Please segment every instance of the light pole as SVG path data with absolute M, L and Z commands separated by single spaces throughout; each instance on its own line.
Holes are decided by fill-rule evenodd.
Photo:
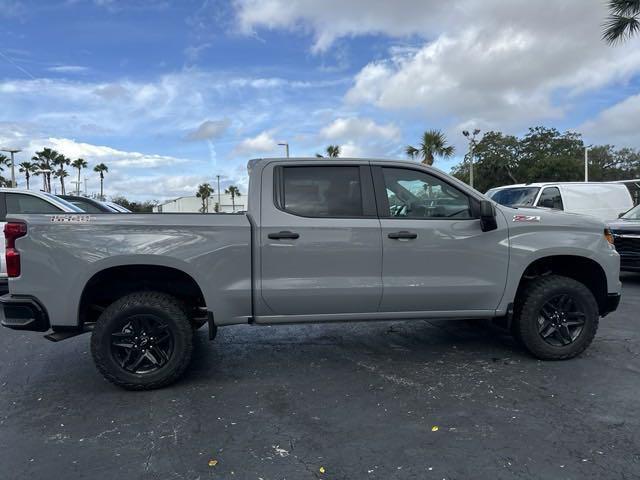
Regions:
M 289 158 L 289 144 L 287 143 L 278 143 L 279 146 L 285 146 L 286 158 Z
M 584 182 L 588 182 L 588 153 L 591 146 L 591 145 L 584 147 Z
M 215 213 L 220 213 L 221 207 L 221 201 L 220 182 L 220 175 L 217 175 L 217 183 L 218 201 L 218 211 Z
M 480 133 L 480 129 L 474 129 L 471 135 L 469 131 L 465 130 L 461 133 L 469 140 L 469 184 L 473 189 L 474 185 L 474 177 L 473 162 L 474 152 L 476 144 L 476 136 Z
M 22 151 L 20 150 L 22 149 L 17 149 L 7 148 L 9 149 L 4 149 L 0 150 L 1 151 L 7 152 L 11 154 L 11 183 L 12 189 L 16 187 L 15 173 L 15 169 L 14 154 Z

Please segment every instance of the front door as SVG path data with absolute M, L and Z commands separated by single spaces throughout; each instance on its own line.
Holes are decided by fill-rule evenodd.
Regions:
M 501 300 L 506 284 L 509 253 L 507 228 L 504 219 L 498 217 L 498 230 L 482 232 L 478 218 L 479 202 L 458 188 L 445 177 L 416 168 L 374 166 L 373 171 L 381 219 L 383 250 L 383 297 L 379 311 L 388 312 L 423 311 L 428 312 L 468 312 L 470 316 L 494 310 Z
M 265 315 L 287 316 L 304 315 L 312 321 L 312 315 L 327 315 L 376 312 L 382 295 L 382 245 L 379 219 L 376 214 L 371 172 L 367 162 L 324 162 L 320 160 L 306 166 L 281 164 L 267 166 L 263 173 L 260 237 L 261 297 L 269 311 L 258 312 L 258 316 Z

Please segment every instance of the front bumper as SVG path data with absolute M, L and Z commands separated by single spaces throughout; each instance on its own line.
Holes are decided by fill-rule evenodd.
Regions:
M 613 294 L 608 294 L 604 308 L 605 309 L 599 313 L 603 317 L 614 311 L 618 308 L 621 299 L 621 295 L 618 293 Z
M 50 325 L 48 315 L 43 306 L 34 297 L 20 296 L 14 296 L 10 294 L 6 294 L 0 297 L 0 324 L 5 327 L 16 330 L 26 330 L 44 332 L 50 330 Z

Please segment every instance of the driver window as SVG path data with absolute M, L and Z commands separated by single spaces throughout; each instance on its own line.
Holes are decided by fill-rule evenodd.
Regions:
M 382 168 L 383 172 L 389 208 L 388 216 L 392 217 L 429 219 L 434 218 L 469 219 L 473 218 L 468 196 L 438 178 L 421 171 L 401 168 Z

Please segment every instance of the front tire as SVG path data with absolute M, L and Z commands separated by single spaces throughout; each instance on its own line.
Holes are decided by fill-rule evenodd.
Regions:
M 549 275 L 532 280 L 522 294 L 516 307 L 516 314 L 513 327 L 515 336 L 532 355 L 542 360 L 560 360 L 572 358 L 582 353 L 592 342 L 597 331 L 599 320 L 599 308 L 593 293 L 583 284 L 571 278 L 555 275 Z
M 133 390 L 146 390 L 164 387 L 176 381 L 184 372 L 190 362 L 192 351 L 193 330 L 184 305 L 177 299 L 167 294 L 156 292 L 136 292 L 120 298 L 106 308 L 99 318 L 92 333 L 91 342 L 92 355 L 97 368 L 107 380 L 123 388 Z

